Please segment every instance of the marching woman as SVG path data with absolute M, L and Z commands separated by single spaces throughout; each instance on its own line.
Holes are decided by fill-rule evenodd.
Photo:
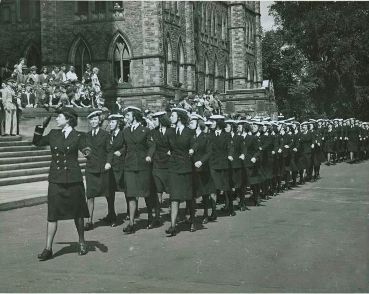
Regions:
M 304 122 L 301 124 L 302 130 L 300 140 L 300 148 L 301 152 L 300 157 L 300 182 L 305 180 L 304 179 L 304 170 L 306 170 L 306 180 L 310 182 L 312 175 L 311 173 L 312 169 L 312 152 L 315 146 L 313 142 L 313 135 L 308 129 L 309 122 Z
M 112 227 L 117 227 L 117 217 L 115 211 L 115 193 L 118 191 L 124 191 L 124 155 L 125 151 L 124 146 L 124 139 L 123 132 L 120 127 L 120 120 L 124 117 L 119 114 L 112 114 L 108 116 L 110 132 L 109 145 L 107 157 L 107 162 L 104 169 L 109 170 L 109 192 L 107 196 L 108 210 L 108 215 L 102 219 L 105 222 Z
M 170 190 L 171 212 L 171 225 L 165 232 L 171 236 L 175 236 L 177 232 L 176 224 L 180 201 L 185 201 L 190 213 L 190 231 L 195 231 L 194 217 L 195 215 L 193 199 L 192 165 L 191 155 L 193 154 L 193 132 L 186 127 L 188 119 L 188 115 L 187 111 L 181 108 L 173 108 L 170 118 L 171 122 L 175 127 L 175 131 L 169 134 L 169 142 L 171 155 L 169 161 L 169 176 Z
M 243 144 L 244 146 L 244 140 L 242 136 L 241 137 L 242 131 L 242 124 L 237 124 L 237 122 L 233 120 L 226 120 L 226 126 L 225 131 L 231 135 L 233 143 L 233 161 L 230 161 L 230 183 L 233 194 L 231 199 L 240 198 L 240 203 L 245 201 L 241 200 L 244 196 L 244 178 L 245 178 L 243 166 L 243 161 L 240 157 L 244 149 Z M 245 206 L 240 205 L 240 210 L 245 210 Z M 244 158 L 244 156 L 241 157 Z
M 262 128 L 263 124 L 259 122 L 252 122 L 251 129 L 252 134 L 247 136 L 245 139 L 245 146 L 247 146 L 247 149 L 245 149 L 244 153 L 246 156 L 245 160 L 245 164 L 247 171 L 248 179 L 248 183 L 252 190 L 252 197 L 256 206 L 260 206 L 260 193 L 261 185 L 264 180 L 264 176 L 262 168 L 262 157 L 263 153 L 261 135 L 260 131 Z
M 100 196 L 108 197 L 109 193 L 109 171 L 106 169 L 107 157 L 109 146 L 109 141 L 110 137 L 108 132 L 100 128 L 101 121 L 100 118 L 102 111 L 96 110 L 90 113 L 87 118 L 92 129 L 90 132 L 86 133 L 86 144 L 91 150 L 87 160 L 85 171 L 86 185 L 86 193 L 87 201 L 90 217 L 85 226 L 86 231 L 93 229 L 93 217 L 95 197 L 102 197 Z
M 58 114 L 56 122 L 59 129 L 52 129 L 47 135 L 43 136 L 44 131 L 50 120 L 51 116 L 41 125 L 36 126 L 33 140 L 33 144 L 37 146 L 50 146 L 52 157 L 49 174 L 48 199 L 47 234 L 46 246 L 42 253 L 38 255 L 39 260 L 42 261 L 52 258 L 52 250 L 53 240 L 56 234 L 58 221 L 63 220 L 74 219 L 75 224 L 79 237 L 79 255 L 83 255 L 87 253 L 87 246 L 84 237 L 84 218 L 89 216 L 88 210 L 85 198 L 85 192 L 81 170 L 78 160 L 78 151 L 81 151 L 87 157 L 89 150 L 86 145 L 84 136 L 73 128 L 77 125 L 77 113 L 71 108 L 64 107 L 58 110 Z
M 209 142 L 211 150 L 209 162 L 210 173 L 216 188 L 220 193 L 225 195 L 226 203 L 225 209 L 228 210 L 228 214 L 231 216 L 235 215 L 233 204 L 233 200 L 231 191 L 230 180 L 229 165 L 229 161 L 233 161 L 233 154 L 234 150 L 232 136 L 224 131 L 226 125 L 224 121 L 224 116 L 220 115 L 213 115 L 209 117 L 213 123 L 211 126 L 212 131 L 209 135 Z
M 124 233 L 131 234 L 135 232 L 135 227 L 134 218 L 137 206 L 138 198 L 141 197 L 145 198 L 148 214 L 148 222 L 147 227 L 149 228 L 153 223 L 152 211 L 151 184 L 151 165 L 154 148 L 154 143 L 152 139 L 150 130 L 142 125 L 143 119 L 143 115 L 141 109 L 131 106 L 125 109 L 125 119 L 128 125 L 128 127 L 124 129 L 124 145 L 125 151 L 124 166 L 125 188 L 125 192 L 129 205 L 129 212 L 130 216 L 129 223 L 123 230 Z
M 204 206 L 204 212 L 202 224 L 206 224 L 210 221 L 215 221 L 217 217 L 216 212 L 216 190 L 209 169 L 208 162 L 210 155 L 210 147 L 208 143 L 207 133 L 208 127 L 205 123 L 205 119 L 199 115 L 192 113 L 189 127 L 195 131 L 193 148 L 194 150 L 193 160 L 195 169 L 193 176 L 193 181 L 195 193 L 195 197 L 202 197 L 203 202 Z M 209 199 L 212 210 L 212 215 L 209 217 L 208 213 Z
M 162 201 L 162 197 L 163 191 L 170 195 L 169 186 L 169 179 L 168 164 L 170 156 L 170 151 L 169 138 L 168 134 L 174 130 L 170 127 L 171 123 L 165 111 L 157 112 L 152 115 L 153 122 L 154 128 L 151 132 L 154 143 L 154 149 L 152 161 L 153 161 L 153 168 L 152 173 L 154 181 L 156 191 L 157 195 L 153 195 L 153 201 L 155 212 L 156 217 L 150 228 L 160 224 L 160 204 Z

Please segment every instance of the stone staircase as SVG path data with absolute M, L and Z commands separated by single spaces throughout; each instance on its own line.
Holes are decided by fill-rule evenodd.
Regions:
M 6 137 L 0 137 L 0 186 L 12 185 L 26 183 L 42 181 L 47 180 L 48 176 L 51 154 L 49 147 L 37 147 L 32 145 L 31 141 L 24 140 L 19 136 L 8 136 Z M 84 168 L 86 163 L 86 159 L 82 157 L 79 159 L 80 165 L 84 173 Z

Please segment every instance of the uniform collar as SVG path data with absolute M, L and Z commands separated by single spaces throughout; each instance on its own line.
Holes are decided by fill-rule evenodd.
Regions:
M 62 130 L 63 133 L 65 138 L 67 138 L 72 131 L 74 129 L 70 126 L 65 126 Z

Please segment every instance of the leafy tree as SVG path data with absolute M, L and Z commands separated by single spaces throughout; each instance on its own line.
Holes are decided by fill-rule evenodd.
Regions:
M 286 100 L 290 112 L 298 112 L 303 116 L 302 110 L 307 114 L 317 113 L 331 117 L 339 116 L 344 117 L 354 116 L 369 121 L 369 2 L 321 2 L 309 1 L 289 2 L 280 1 L 271 5 L 270 12 L 275 18 L 277 25 L 277 30 L 265 34 L 263 41 L 264 74 L 274 81 L 276 96 L 279 106 L 284 105 Z

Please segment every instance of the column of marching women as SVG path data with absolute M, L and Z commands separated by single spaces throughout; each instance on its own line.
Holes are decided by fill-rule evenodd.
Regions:
M 369 151 L 369 124 L 355 119 L 313 119 L 299 123 L 293 118 L 285 119 L 279 116 L 276 120 L 266 117 L 245 118 L 215 114 L 205 118 L 198 114 L 188 112 L 182 108 L 172 108 L 169 112 L 163 111 L 151 113 L 132 106 L 126 108 L 120 114 L 112 113 L 105 120 L 101 110 L 91 111 L 87 118 L 91 127 L 87 134 L 74 130 L 78 117 L 74 109 L 65 107 L 58 109 L 57 123 L 58 129 L 53 129 L 47 135 L 43 134 L 51 116 L 41 125 L 36 127 L 33 143 L 38 146 L 50 145 L 52 156 L 49 178 L 47 232 L 46 247 L 38 257 L 42 261 L 52 258 L 52 245 L 59 220 L 74 219 L 79 238 L 79 255 L 85 255 L 88 250 L 83 233 L 94 229 L 94 201 L 96 197 L 106 197 L 107 215 L 101 220 L 111 227 L 118 226 L 115 204 L 115 195 L 117 191 L 123 192 L 127 206 L 126 223 L 123 229 L 124 234 L 133 234 L 137 231 L 138 199 L 144 198 L 147 210 L 147 229 L 159 228 L 166 219 L 161 213 L 163 206 L 163 195 L 169 195 L 169 224 L 165 230 L 167 236 L 177 236 L 180 204 L 185 202 L 185 220 L 189 231 L 194 232 L 199 227 L 216 221 L 219 214 L 235 216 L 237 211 L 246 211 L 250 205 L 260 206 L 261 202 L 308 181 L 319 180 L 321 163 L 332 164 L 345 160 L 352 162 L 368 159 Z M 87 159 L 85 174 L 86 190 L 78 160 L 79 150 Z M 196 207 L 202 202 L 203 214 L 196 219 Z

